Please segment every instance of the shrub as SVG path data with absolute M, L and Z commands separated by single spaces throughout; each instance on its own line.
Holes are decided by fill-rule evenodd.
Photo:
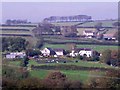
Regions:
M 120 70 L 112 70 L 110 71 L 106 71 L 106 73 L 104 77 L 99 77 L 91 78 L 89 82 L 88 82 L 86 87 L 89 88 L 120 88 L 120 80 L 119 82 L 120 74 Z
M 66 82 L 67 78 L 66 75 L 65 75 L 60 72 L 52 72 L 48 74 L 48 75 L 44 80 L 45 87 L 50 88 L 64 88 L 65 80 Z

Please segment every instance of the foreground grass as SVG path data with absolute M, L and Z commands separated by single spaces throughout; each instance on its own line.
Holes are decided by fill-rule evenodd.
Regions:
M 44 79 L 50 71 L 48 70 L 32 70 L 31 69 L 30 74 L 32 77 L 36 77 L 42 79 Z
M 84 83 L 89 79 L 92 77 L 90 76 L 95 76 L 93 77 L 97 76 L 100 76 L 104 74 L 104 72 L 97 72 L 97 74 L 93 74 L 89 73 L 92 71 L 75 70 L 59 70 L 60 72 L 66 75 L 69 80 L 76 80 L 80 81 Z M 59 71 L 57 70 L 32 70 L 31 69 L 30 74 L 32 77 L 36 77 L 42 79 L 44 79 L 50 72 Z
M 70 80 L 78 80 L 84 82 L 89 78 L 89 71 L 85 71 L 75 70 L 62 70 L 61 72 L 65 74 Z
M 38 77 L 36 78 L 44 79 L 50 72 L 59 71 L 62 73 L 66 75 L 69 80 L 76 80 L 80 81 L 84 83 L 92 77 L 95 77 L 104 75 L 105 71 L 97 71 L 97 72 L 94 70 L 54 70 L 50 69 L 52 70 L 46 70 L 40 69 L 36 70 L 34 69 L 29 71 L 32 78 L 33 77 Z M 60 64 L 65 65 L 73 65 L 87 67 L 91 67 L 106 68 L 115 68 L 110 66 L 109 66 L 105 64 L 102 64 L 98 62 L 94 62 L 80 61 L 78 63 L 72 62 L 74 63 L 69 62 L 71 63 L 55 63 L 43 64 L 39 64 L 33 60 L 30 60 L 29 62 L 29 66 L 32 65 L 38 66 L 45 65 L 52 65 L 50 66 L 58 65 L 62 65 Z M 9 64 L 17 66 L 20 65 L 20 61 L 10 61 Z

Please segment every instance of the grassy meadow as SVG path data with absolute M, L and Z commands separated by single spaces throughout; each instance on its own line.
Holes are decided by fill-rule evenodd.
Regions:
M 30 72 L 31 77 L 36 77 L 42 79 L 44 79 L 50 72 L 59 71 L 67 76 L 68 79 L 73 80 L 78 80 L 84 82 L 86 82 L 89 78 L 95 76 L 93 77 L 97 76 L 100 76 L 104 75 L 105 72 L 101 71 L 97 71 L 96 73 L 96 71 L 86 70 L 55 70 L 51 69 L 49 70 L 39 69 L 35 70 L 37 69 L 32 69 L 28 72 Z M 50 64 L 43 63 L 45 64 L 40 64 L 33 60 L 30 60 L 29 63 L 28 67 L 29 66 L 33 65 L 37 66 L 48 65 L 52 66 L 59 65 L 73 65 L 77 66 L 90 67 L 106 68 L 115 68 L 110 66 L 109 66 L 105 64 L 102 64 L 98 62 L 94 62 L 80 61 L 78 63 L 72 62 L 74 63 L 69 62 L 67 63 L 48 63 Z M 20 65 L 20 61 L 9 61 L 9 65 L 18 66 Z
M 32 60 L 30 60 L 29 63 L 28 67 L 29 66 L 33 65 L 37 66 L 48 65 L 52 66 L 59 65 L 73 65 L 85 67 L 91 67 L 104 68 L 115 68 L 113 67 L 103 63 L 96 62 L 88 61 L 90 62 L 86 61 L 83 61 L 79 60 L 79 62 L 75 63 L 77 62 L 73 62 L 61 63 L 63 62 L 59 63 L 46 63 L 48 64 L 44 63 L 37 63 L 36 61 Z M 20 65 L 20 61 L 9 61 L 9 64 L 12 65 L 19 66 Z
M 83 71 L 79 70 L 81 71 L 75 70 L 60 70 L 60 72 L 66 75 L 68 79 L 72 80 L 76 80 L 80 81 L 85 82 L 91 77 L 93 76 L 90 75 L 90 71 Z M 31 70 L 30 73 L 32 77 L 37 77 L 38 78 L 43 79 L 51 72 L 57 71 L 59 70 Z M 103 74 L 100 72 L 99 72 L 95 75 L 100 76 Z
M 92 48 L 94 50 L 101 52 L 107 49 L 113 50 L 117 50 L 118 48 L 118 46 L 116 46 L 108 45 L 110 46 L 106 45 L 83 45 L 77 44 L 77 46 L 76 44 L 77 48 Z M 45 44 L 43 48 L 47 47 L 54 48 L 60 48 L 67 49 L 67 44 Z

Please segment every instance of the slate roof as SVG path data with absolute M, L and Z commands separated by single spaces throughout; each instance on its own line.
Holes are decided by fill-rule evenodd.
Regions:
M 94 32 L 90 30 L 86 30 L 83 32 L 88 33 L 92 33 Z
M 76 53 L 82 51 L 83 50 L 87 51 L 91 51 L 93 49 L 89 48 L 76 48 L 75 51 Z
M 60 48 L 57 48 L 52 50 L 56 51 L 64 51 L 64 49 Z

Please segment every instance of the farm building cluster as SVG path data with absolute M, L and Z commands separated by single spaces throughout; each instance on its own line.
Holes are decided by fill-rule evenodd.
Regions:
M 6 58 L 11 59 L 18 58 L 22 58 L 26 55 L 25 52 L 13 52 L 9 53 L 6 53 Z
M 39 55 L 40 57 L 51 57 L 52 56 L 52 57 L 64 57 L 64 56 L 69 56 L 69 57 L 77 57 L 79 54 L 80 56 L 92 57 L 93 55 L 98 55 L 99 56 L 100 54 L 98 55 L 98 52 L 93 50 L 93 49 L 90 49 L 90 48 L 76 48 L 76 49 L 72 49 L 72 51 L 68 53 L 65 49 L 60 48 L 59 49 L 57 48 L 57 49 L 53 49 L 48 47 L 45 48 L 44 49 L 40 50 L 41 53 L 41 55 Z M 27 54 L 25 52 L 11 52 L 11 53 L 7 53 L 6 56 L 7 59 L 13 59 L 13 58 L 23 58 Z M 97 54 L 95 52 L 97 52 Z

